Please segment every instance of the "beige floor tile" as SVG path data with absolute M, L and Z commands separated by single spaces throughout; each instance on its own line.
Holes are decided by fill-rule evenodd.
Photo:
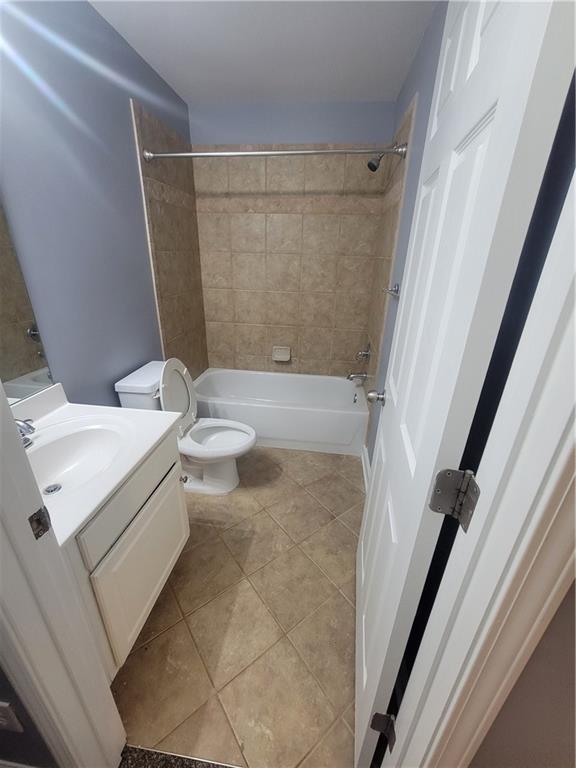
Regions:
M 250 583 L 242 581 L 190 615 L 187 620 L 196 644 L 216 688 L 220 689 L 281 637 L 283 633 Z
M 289 638 L 294 644 L 307 665 L 323 688 L 334 707 L 341 712 L 354 699 L 355 619 L 355 611 L 346 599 L 338 593 L 327 601 L 289 633 Z
M 308 537 L 322 526 L 330 522 L 333 518 L 332 514 L 324 507 L 310 494 L 304 488 L 299 488 L 290 496 L 267 507 L 267 511 L 271 516 L 289 535 L 294 541 L 299 542 Z
M 336 520 L 315 533 L 301 544 L 303 550 L 336 584 L 341 585 L 349 581 L 355 574 L 356 551 L 358 543 L 357 537 L 344 525 Z
M 362 501 L 337 518 L 346 525 L 357 535 L 359 535 L 363 517 L 364 505 L 364 501 Z
M 217 537 L 217 531 L 212 525 L 205 523 L 200 523 L 190 520 L 190 535 L 184 547 L 185 550 L 191 549 L 200 544 L 206 541 L 208 541 Z
M 303 456 L 308 456 L 311 452 L 293 449 L 275 448 L 266 448 L 267 453 L 270 458 L 278 463 L 282 464 L 292 459 Z
M 356 602 L 356 579 L 354 575 L 353 577 L 344 583 L 339 585 L 339 588 L 351 603 L 354 606 Z
M 326 697 L 288 640 L 282 639 L 223 689 L 220 698 L 241 745 L 246 759 L 251 768 L 294 768 L 319 739 L 334 718 L 334 713 Z
M 274 465 L 275 469 L 269 475 L 266 480 L 263 475 L 256 475 L 242 481 L 247 492 L 251 494 L 264 508 L 282 499 L 295 493 L 300 487 L 284 470 L 282 465 Z
M 357 457 L 349 456 L 342 456 L 339 467 L 337 471 L 359 490 L 365 492 L 364 477 L 361 459 Z
M 157 744 L 157 749 L 167 752 L 212 761 L 216 761 L 244 767 L 246 764 L 243 758 L 238 744 L 217 696 L 212 696 L 204 705 L 182 723 L 168 736 Z
M 354 737 L 342 720 L 338 720 L 318 745 L 299 766 L 299 768 L 354 768 Z
M 336 592 L 334 586 L 299 548 L 294 547 L 252 575 L 250 581 L 286 631 L 290 629 Z
M 241 579 L 243 575 L 238 565 L 223 542 L 218 539 L 203 544 L 193 549 L 184 551 L 177 562 L 169 580 L 182 611 L 186 614 L 199 607 Z
M 216 528 L 221 530 L 230 527 L 255 514 L 263 508 L 254 497 L 245 488 L 239 487 L 229 494 L 224 495 L 186 494 L 189 519 L 193 522 L 204 524 L 208 523 Z
M 355 706 L 353 702 L 344 712 L 342 716 L 343 719 L 351 730 L 353 734 L 355 730 Z
M 128 744 L 152 747 L 207 701 L 214 690 L 185 623 L 182 621 L 130 655 L 113 682 L 112 689 L 127 735 Z
M 265 511 L 225 531 L 222 536 L 233 555 L 245 573 L 251 573 L 272 560 L 283 552 L 293 546 L 292 540 Z
M 326 462 L 321 459 L 322 454 L 307 453 L 306 454 L 285 460 L 282 464 L 283 468 L 288 475 L 299 484 L 304 485 L 308 484 L 320 479 L 333 472 L 332 467 Z
M 262 449 L 256 449 L 239 458 L 237 463 L 240 479 L 243 486 L 252 488 L 264 486 L 268 483 L 273 481 L 282 475 L 283 471 L 278 462 L 272 459 L 269 455 L 262 452 Z
M 330 474 L 310 484 L 306 484 L 306 489 L 322 504 L 334 514 L 339 515 L 362 501 L 364 496 L 363 494 L 343 477 L 337 474 Z
M 162 632 L 175 624 L 182 618 L 182 614 L 170 585 L 166 584 L 160 594 L 151 612 L 134 645 L 135 649 L 148 642 Z

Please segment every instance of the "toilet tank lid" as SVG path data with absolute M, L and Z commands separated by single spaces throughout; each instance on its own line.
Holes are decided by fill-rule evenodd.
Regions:
M 164 361 L 151 361 L 128 375 L 115 384 L 115 392 L 144 394 L 153 393 L 158 390 L 161 373 L 164 365 Z

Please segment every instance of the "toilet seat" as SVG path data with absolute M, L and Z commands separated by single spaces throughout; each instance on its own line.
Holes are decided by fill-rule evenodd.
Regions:
M 204 462 L 218 461 L 237 457 L 252 448 L 256 441 L 256 433 L 250 426 L 231 420 L 208 418 L 197 419 L 197 399 L 192 379 L 185 365 L 179 359 L 171 358 L 164 363 L 160 376 L 159 393 L 162 410 L 182 413 L 178 423 L 179 431 L 178 445 L 180 453 L 192 459 Z
M 162 410 L 182 413 L 178 423 L 180 436 L 184 435 L 196 421 L 197 411 L 197 399 L 192 379 L 186 367 L 181 361 L 175 358 L 170 358 L 163 366 L 160 374 L 159 393 Z
M 250 426 L 234 421 L 222 419 L 202 418 L 193 425 L 179 441 L 179 451 L 190 458 L 205 461 L 217 461 L 238 456 L 252 448 L 256 441 L 256 433 Z

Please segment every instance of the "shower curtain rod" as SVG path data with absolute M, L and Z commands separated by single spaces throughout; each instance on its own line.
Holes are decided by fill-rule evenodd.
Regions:
M 322 149 L 292 150 L 233 151 L 195 152 L 177 152 L 157 153 L 144 149 L 142 153 L 144 160 L 148 162 L 160 158 L 204 158 L 227 157 L 288 156 L 301 155 L 318 155 L 327 154 L 331 155 L 344 154 L 366 154 L 382 156 L 388 154 L 393 154 L 405 159 L 407 152 L 407 144 L 400 144 L 396 143 L 390 146 L 379 148 Z

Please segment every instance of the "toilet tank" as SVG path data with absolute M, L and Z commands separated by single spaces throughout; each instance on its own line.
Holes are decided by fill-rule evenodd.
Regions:
M 161 410 L 159 395 L 159 385 L 162 369 L 164 365 L 164 361 L 151 361 L 128 375 L 115 384 L 115 389 L 118 394 L 122 407 L 152 410 Z

